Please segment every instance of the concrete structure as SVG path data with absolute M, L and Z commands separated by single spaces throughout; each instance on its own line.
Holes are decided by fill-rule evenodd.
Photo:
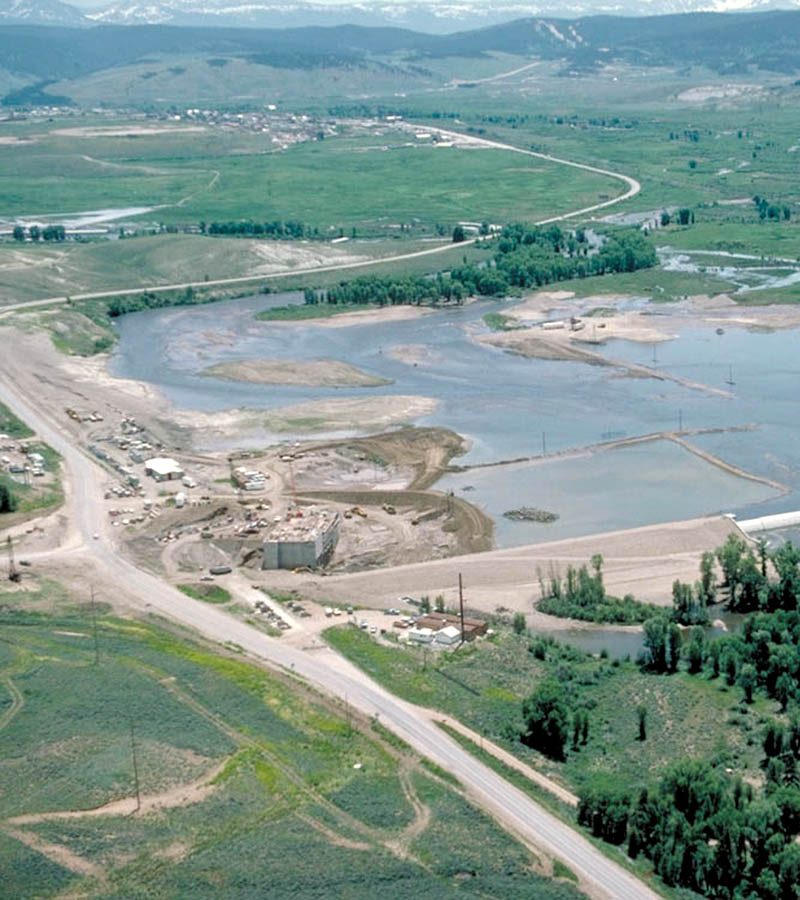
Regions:
M 262 569 L 292 569 L 300 567 L 313 568 L 328 561 L 333 552 L 338 541 L 341 519 L 339 513 L 332 510 L 315 507 L 307 507 L 286 521 L 276 524 L 267 536 L 262 551 Z
M 171 458 L 161 457 L 155 457 L 145 461 L 145 474 L 153 478 L 157 481 L 178 480 L 183 478 L 185 473 L 181 465 L 175 460 Z
M 761 532 L 791 527 L 795 527 L 800 525 L 800 511 L 794 511 L 785 513 L 776 514 L 748 520 L 736 521 L 737 526 L 748 536 L 752 536 Z
M 460 629 L 453 625 L 449 625 L 435 633 L 434 639 L 436 643 L 446 646 L 453 646 L 461 643 L 461 633 Z

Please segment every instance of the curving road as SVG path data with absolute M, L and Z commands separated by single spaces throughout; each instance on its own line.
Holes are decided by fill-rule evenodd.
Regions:
M 120 557 L 109 539 L 107 520 L 99 503 L 105 473 L 71 442 L 60 426 L 46 418 L 37 410 L 34 399 L 21 397 L 8 371 L 0 370 L 0 399 L 61 454 L 70 475 L 72 515 L 86 548 L 106 574 L 144 607 L 180 622 L 221 643 L 233 643 L 255 658 L 296 673 L 326 692 L 342 698 L 367 715 L 375 716 L 416 750 L 457 777 L 477 804 L 494 815 L 508 829 L 567 864 L 595 896 L 617 900 L 655 900 L 658 895 L 621 867 L 611 861 L 584 838 L 460 747 L 416 708 L 396 698 L 334 652 L 322 650 L 311 653 L 285 645 L 208 604 L 190 598 Z
M 322 266 L 288 269 L 264 275 L 253 275 L 211 280 L 135 287 L 126 289 L 80 293 L 6 305 L 0 309 L 0 316 L 8 312 L 34 307 L 62 304 L 70 300 L 102 299 L 106 297 L 135 295 L 147 290 L 154 293 L 198 288 L 216 287 L 267 281 L 290 276 L 350 270 L 369 267 L 440 254 L 462 247 L 477 243 L 482 238 L 472 238 L 456 244 L 446 243 L 432 248 L 370 260 Z M 565 166 L 613 178 L 624 183 L 628 189 L 622 194 L 609 200 L 534 222 L 533 225 L 544 225 L 566 220 L 591 213 L 620 203 L 638 194 L 642 188 L 640 182 L 628 175 L 491 140 L 437 128 L 426 129 L 446 139 L 468 144 L 518 153 Z

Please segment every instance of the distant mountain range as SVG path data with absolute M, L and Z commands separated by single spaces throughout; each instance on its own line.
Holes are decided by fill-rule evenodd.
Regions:
M 714 12 L 745 12 L 800 8 L 800 0 L 541 0 L 530 2 L 519 0 L 417 0 L 408 3 L 368 0 L 361 2 L 307 2 L 303 0 L 140 0 L 124 0 L 100 8 L 84 9 L 56 0 L 0 0 L 0 23 L 72 26 L 168 24 L 178 26 L 276 28 L 351 24 L 374 27 L 388 25 L 439 34 L 489 26 L 527 17 L 579 18 L 596 15 L 647 16 L 707 11 Z
M 370 80 L 369 71 L 390 78 L 405 76 L 444 84 L 429 62 L 449 58 L 475 59 L 496 53 L 557 62 L 563 75 L 591 74 L 610 64 L 643 67 L 703 67 L 727 76 L 745 76 L 754 69 L 797 75 L 800 70 L 800 10 L 740 14 L 695 13 L 647 17 L 595 16 L 577 19 L 531 18 L 451 34 L 432 34 L 391 27 L 337 26 L 282 29 L 179 27 L 161 25 L 65 27 L 26 24 L 0 25 L 0 70 L 11 84 L 23 85 L 2 99 L 5 105 L 41 105 L 71 102 L 69 97 L 46 90 L 53 83 L 84 78 L 100 72 L 111 73 L 120 93 L 127 96 L 130 79 L 156 78 L 159 63 L 177 79 L 191 65 L 226 67 L 232 60 L 276 70 L 328 70 L 338 78 Z M 126 77 L 126 67 L 145 64 L 154 68 Z M 174 89 L 166 82 L 157 95 L 166 102 Z

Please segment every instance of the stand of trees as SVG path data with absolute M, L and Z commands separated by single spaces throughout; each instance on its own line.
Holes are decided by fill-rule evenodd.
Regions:
M 304 225 L 302 221 L 291 221 L 283 222 L 279 220 L 261 223 L 252 221 L 206 222 L 201 221 L 198 226 L 203 234 L 216 235 L 229 235 L 256 236 L 286 239 L 292 239 L 315 238 L 319 236 L 318 228 Z
M 0 482 L 0 513 L 7 513 L 16 511 L 17 507 L 17 499 L 7 484 Z
M 599 553 L 591 557 L 592 573 L 585 564 L 577 568 L 569 565 L 564 578 L 552 572 L 547 580 L 538 572 L 541 595 L 537 608 L 547 614 L 600 623 L 635 624 L 644 622 L 653 617 L 656 607 L 638 601 L 630 594 L 620 599 L 607 594 L 603 583 L 602 568 L 603 558 Z
M 58 242 L 63 242 L 66 238 L 66 233 L 63 225 L 49 225 L 41 228 L 37 225 L 32 225 L 26 230 L 22 225 L 18 225 L 13 228 L 13 239 L 20 242 L 26 241 L 26 236 L 33 242 L 38 242 L 42 240 L 49 242 L 53 241 Z
M 462 283 L 450 276 L 440 273 L 434 277 L 411 275 L 403 277 L 377 276 L 363 276 L 326 289 L 305 289 L 305 304 L 354 305 L 376 305 L 380 306 L 403 305 L 435 305 L 441 303 L 461 303 L 467 294 Z
M 521 742 L 553 759 L 559 761 L 564 760 L 571 732 L 573 750 L 577 750 L 580 745 L 587 743 L 589 732 L 589 718 L 586 709 L 573 707 L 566 697 L 564 684 L 556 679 L 547 679 L 539 683 L 522 705 L 523 729 L 519 736 Z
M 800 663 L 800 550 L 788 542 L 770 554 L 762 540 L 755 551 L 738 534 L 732 533 L 715 554 L 704 554 L 701 563 L 701 579 L 693 586 L 676 581 L 673 587 L 673 613 L 655 616 L 644 623 L 645 648 L 639 662 L 645 668 L 658 673 L 675 672 L 682 657 L 686 659 L 689 674 L 707 673 L 710 678 L 724 677 L 729 685 L 739 684 L 748 703 L 756 690 L 779 702 L 784 710 L 799 699 Z M 722 572 L 728 607 L 732 611 L 750 613 L 740 632 L 708 640 L 702 627 L 693 628 L 689 641 L 684 641 L 675 623 L 702 625 L 708 622 L 707 606 L 717 596 L 717 579 L 714 567 L 715 558 Z
M 753 701 L 755 692 L 762 692 L 778 703 L 782 718 L 766 721 L 762 739 L 765 786 L 761 792 L 726 773 L 720 765 L 694 760 L 677 761 L 654 786 L 634 795 L 629 789 L 603 778 L 590 782 L 581 791 L 578 819 L 597 836 L 616 844 L 627 844 L 630 857 L 646 856 L 665 883 L 687 888 L 703 896 L 725 900 L 795 900 L 800 894 L 800 697 L 800 552 L 790 542 L 770 554 L 762 542 L 755 551 L 735 533 L 714 554 L 703 556 L 700 581 L 693 587 L 675 582 L 675 616 L 690 617 L 716 594 L 715 559 L 722 571 L 730 609 L 750 612 L 740 632 L 708 640 L 702 627 L 693 627 L 688 641 L 684 641 L 676 624 L 666 614 L 645 621 L 645 651 L 639 663 L 657 673 L 675 672 L 682 658 L 688 660 L 688 673 L 740 686 L 745 704 Z M 644 723 L 640 718 L 640 737 L 645 740 Z
M 758 210 L 759 216 L 762 221 L 766 219 L 776 221 L 783 219 L 787 221 L 791 219 L 791 207 L 785 204 L 781 206 L 774 203 L 770 203 L 767 199 L 756 195 L 753 199 L 754 204 Z
M 731 534 L 724 545 L 716 551 L 716 557 L 721 569 L 728 595 L 728 606 L 732 611 L 741 612 L 787 610 L 797 609 L 800 598 L 800 548 L 795 548 L 790 541 L 770 554 L 763 540 L 758 543 L 756 551 L 742 538 L 735 534 Z M 770 579 L 767 574 L 772 568 L 778 579 Z
M 764 794 L 757 794 L 751 786 L 704 761 L 683 760 L 673 765 L 652 789 L 643 789 L 637 797 L 617 784 L 599 780 L 581 789 L 578 813 L 579 822 L 592 830 L 595 835 L 617 845 L 626 843 L 630 857 L 644 856 L 653 862 L 654 870 L 667 884 L 687 888 L 704 897 L 749 900 L 795 900 L 800 879 L 800 845 L 794 840 L 800 829 L 800 789 L 795 785 L 768 785 Z M 793 751 L 795 761 L 800 751 L 800 721 L 791 733 L 799 746 Z
M 619 272 L 630 272 L 655 265 L 658 259 L 653 247 L 639 230 L 627 229 L 604 234 L 601 246 L 593 251 L 581 230 L 572 235 L 553 224 L 546 228 L 509 224 L 490 244 L 495 253 L 485 263 L 456 266 L 448 274 L 439 273 L 435 276 L 404 276 L 399 278 L 367 276 L 343 282 L 331 289 L 306 291 L 306 303 L 341 303 L 370 304 L 459 302 L 469 296 L 505 296 L 516 289 L 540 287 L 556 281 Z

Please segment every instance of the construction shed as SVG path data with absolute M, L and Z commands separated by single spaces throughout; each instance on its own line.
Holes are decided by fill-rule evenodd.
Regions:
M 173 480 L 179 480 L 183 478 L 185 473 L 181 465 L 175 459 L 164 457 L 157 457 L 146 460 L 144 464 L 145 468 L 145 474 L 153 478 L 159 482 Z
M 437 632 L 449 626 L 455 627 L 461 632 L 461 621 L 460 616 L 448 613 L 431 612 L 417 619 L 416 623 L 417 627 L 427 627 Z M 488 623 L 482 620 L 465 616 L 464 621 L 464 639 L 469 641 L 479 636 L 485 635 L 488 629 Z
M 275 526 L 268 534 L 262 549 L 262 569 L 294 569 L 300 567 L 313 568 L 328 561 L 332 555 L 338 541 L 341 519 L 339 513 L 331 510 L 311 507 Z

